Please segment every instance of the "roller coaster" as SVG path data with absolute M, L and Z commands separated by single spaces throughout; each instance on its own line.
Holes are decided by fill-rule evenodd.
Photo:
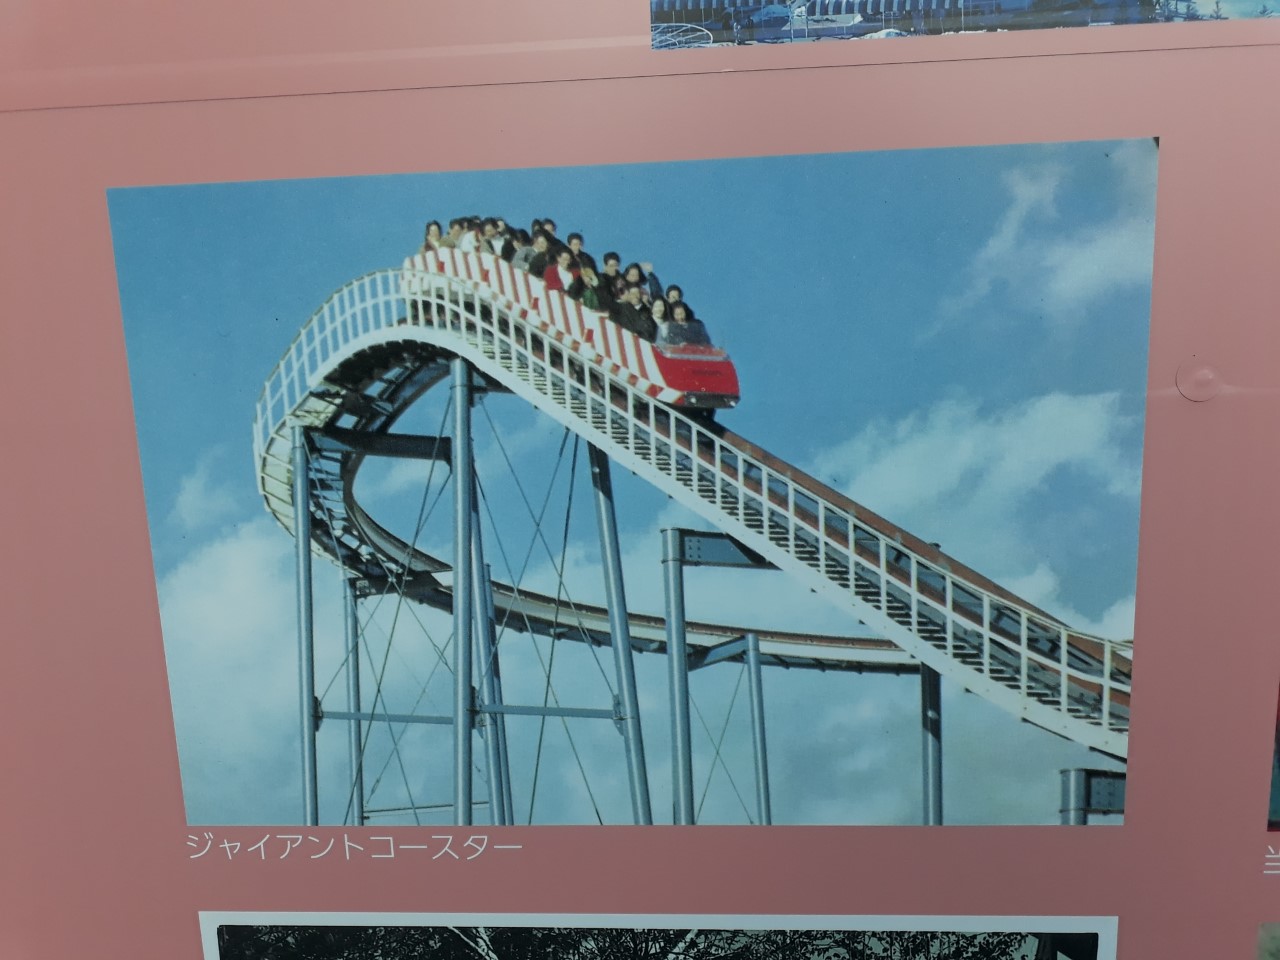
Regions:
M 473 815 L 473 744 L 478 730 L 488 769 L 490 818 L 497 824 L 514 822 L 504 723 L 513 714 L 608 717 L 623 735 L 635 823 L 653 822 L 632 654 L 666 655 L 670 675 L 676 823 L 692 823 L 686 672 L 708 662 L 734 659 L 753 670 L 753 712 L 758 705 L 761 666 L 921 674 L 925 730 L 926 822 L 941 822 L 938 680 L 943 677 L 1022 720 L 1121 761 L 1127 757 L 1132 645 L 1083 633 L 697 411 L 682 406 L 638 338 L 492 254 L 449 251 L 408 258 L 401 268 L 376 271 L 341 286 L 306 322 L 267 379 L 255 413 L 254 441 L 258 486 L 268 510 L 296 541 L 301 720 L 306 823 L 317 823 L 315 731 L 325 717 L 351 724 L 352 778 L 360 779 L 360 726 L 380 720 L 430 722 L 453 727 L 454 822 L 468 825 Z M 484 559 L 473 468 L 471 409 L 478 392 L 512 394 L 589 444 L 607 603 L 574 606 L 575 630 L 565 630 L 562 598 L 492 579 Z M 453 711 L 437 718 L 382 714 L 361 704 L 357 679 L 349 683 L 347 710 L 322 706 L 315 689 L 312 554 L 330 559 L 346 577 L 349 641 L 360 598 L 393 594 L 452 614 Z M 848 614 L 860 635 L 835 638 L 684 619 L 682 568 L 706 562 L 775 567 Z M 619 691 L 612 709 L 593 711 L 505 704 L 494 627 L 499 622 L 526 633 L 611 648 Z M 661 617 L 627 609 L 609 469 L 612 463 L 632 473 L 708 522 L 710 531 L 667 531 L 663 558 L 668 609 Z M 377 522 L 356 497 L 356 478 L 368 457 L 417 457 L 447 463 L 452 478 L 453 556 L 436 556 Z M 419 436 L 392 431 L 415 402 L 433 389 L 448 391 L 452 430 L 449 436 Z M 762 712 L 755 721 L 760 822 L 770 822 Z

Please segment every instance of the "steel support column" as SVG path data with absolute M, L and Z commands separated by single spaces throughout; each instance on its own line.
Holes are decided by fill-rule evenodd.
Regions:
M 300 424 L 292 426 L 293 503 L 296 569 L 300 722 L 304 803 L 304 825 L 318 825 L 318 795 L 316 745 L 315 669 L 311 553 L 311 518 L 309 506 L 309 461 L 306 432 Z
M 472 732 L 474 717 L 474 699 L 472 687 L 472 576 L 470 556 L 472 547 L 473 473 L 471 434 L 471 371 L 466 361 L 459 357 L 451 361 L 453 413 L 454 552 L 453 579 L 454 707 L 454 825 L 464 826 L 472 824 Z
M 618 720 L 624 740 L 634 823 L 646 825 L 653 823 L 645 753 L 638 704 L 633 651 L 631 641 L 608 455 L 593 445 L 589 445 L 589 455 L 601 547 L 610 632 L 619 697 Z
M 349 712 L 358 714 L 361 710 L 359 646 L 358 603 L 354 580 L 347 578 L 344 582 L 344 615 L 347 658 L 346 667 L 347 705 Z M 348 723 L 349 760 L 351 776 L 351 823 L 357 827 L 365 824 L 363 767 L 362 724 L 358 719 Z
M 484 557 L 476 492 L 473 488 L 472 498 L 473 504 L 471 535 L 471 569 L 474 622 L 475 659 L 480 671 L 478 688 L 481 706 L 503 706 L 494 675 L 497 657 L 493 620 L 488 602 L 489 592 L 485 586 L 488 570 Z M 502 713 L 485 713 L 482 720 L 488 782 L 488 794 L 491 824 L 500 826 L 509 824 L 510 803 L 504 792 L 503 761 L 500 730 L 506 725 Z
M 1060 822 L 1064 825 L 1083 825 L 1088 823 L 1088 784 L 1087 772 L 1083 769 L 1069 769 L 1061 771 L 1061 793 Z
M 668 662 L 672 738 L 673 786 L 673 804 L 674 822 L 679 825 L 694 824 L 694 806 L 688 684 L 688 658 L 685 628 L 685 610 L 683 580 L 682 530 L 669 528 L 663 530 L 663 559 L 666 611 L 666 635 Z
M 941 825 L 943 820 L 942 743 L 941 693 L 940 674 L 921 662 L 920 666 L 921 688 L 922 767 L 923 807 L 923 821 L 925 825 Z
M 1108 815 L 1124 814 L 1126 783 L 1124 772 L 1101 769 L 1073 768 L 1061 771 L 1062 802 L 1060 810 L 1062 824 L 1087 824 L 1091 814 Z
M 495 728 L 498 736 L 499 766 L 502 778 L 502 793 L 505 800 L 504 824 L 513 825 L 515 813 L 510 775 L 510 766 L 505 715 L 497 715 L 498 723 Z M 494 699 L 497 704 L 505 704 L 504 699 L 499 658 L 495 639 L 493 659 L 488 664 L 489 672 L 493 686 Z M 492 575 L 488 564 L 486 564 L 483 585 L 486 609 L 491 623 L 496 623 L 495 609 L 492 586 Z
M 763 693 L 759 638 L 755 632 L 747 632 L 744 638 L 746 642 L 746 663 L 748 678 L 754 759 L 755 765 L 758 821 L 762 826 L 771 824 L 771 808 L 768 772 Z

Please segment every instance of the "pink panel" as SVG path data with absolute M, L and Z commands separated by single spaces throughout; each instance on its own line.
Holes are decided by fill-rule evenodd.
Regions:
M 0 115 L 5 157 L 0 285 L 6 306 L 0 388 L 9 415 L 1 519 L 9 549 L 0 589 L 6 636 L 2 803 L 11 823 L 0 880 L 0 956 L 24 960 L 120 955 L 196 957 L 198 909 L 957 914 L 1119 914 L 1122 957 L 1180 957 L 1204 942 L 1220 956 L 1251 956 L 1258 921 L 1277 918 L 1278 878 L 1260 872 L 1268 838 L 1262 830 L 1280 654 L 1273 631 L 1280 452 L 1280 324 L 1275 323 L 1278 125 L 1267 119 L 1280 60 L 1278 22 L 1087 30 L 1085 36 L 955 37 L 880 46 L 653 55 L 645 47 L 643 7 L 553 3 L 442 5 L 436 32 L 422 28 L 423 4 L 235 4 L 219 8 L 177 4 L 9 4 L 1 104 L 9 107 L 168 96 L 207 100 L 105 109 L 27 110 Z M 108 186 L 364 174 L 493 166 L 499 157 L 557 165 L 1155 135 L 1162 137 L 1137 619 L 1141 651 L 1126 824 L 1118 828 L 650 828 L 513 828 L 483 832 L 524 847 L 510 857 L 462 864 L 189 856 L 206 831 L 251 842 L 279 827 L 188 827 L 184 818 L 104 194 Z M 681 74 L 539 85 L 393 89 L 432 81 L 556 77 L 572 72 Z M 581 115 L 622 105 L 643 137 L 604 136 Z M 1221 391 L 1197 403 L 1178 390 L 1177 371 L 1206 365 Z M 825 121 L 805 107 L 836 88 L 857 92 Z M 348 87 L 383 87 L 363 95 L 215 98 Z M 351 834 L 419 837 L 411 828 L 356 828 Z M 1054 54 L 1120 47 L 1153 49 L 1088 56 Z M 515 274 L 521 304 L 541 294 Z M 860 58 L 932 61 L 876 66 Z M 423 48 L 405 51 L 406 23 Z M 341 828 L 310 831 L 342 844 Z M 441 150 L 441 117 L 453 135 Z

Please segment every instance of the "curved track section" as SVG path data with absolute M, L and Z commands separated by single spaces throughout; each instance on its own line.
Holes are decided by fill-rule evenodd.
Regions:
M 313 546 L 376 590 L 393 589 L 440 608 L 451 608 L 447 563 L 416 550 L 374 522 L 353 498 L 353 480 L 374 438 L 385 437 L 396 420 L 417 398 L 444 379 L 451 356 L 466 358 L 488 388 L 514 393 L 601 449 L 613 459 L 849 612 L 875 636 L 871 638 L 825 638 L 761 631 L 762 651 L 770 663 L 838 669 L 909 671 L 920 662 L 1028 722 L 1115 757 L 1127 757 L 1132 646 L 1083 634 L 739 436 L 654 400 L 654 386 L 610 361 L 571 321 L 589 313 L 532 277 L 515 292 L 499 280 L 510 267 L 486 254 L 470 254 L 430 269 L 387 270 L 366 275 L 337 290 L 302 329 L 263 387 L 255 418 L 255 452 L 260 490 L 269 510 L 286 529 L 293 531 L 291 427 L 310 426 L 315 442 L 309 486 Z M 602 608 L 578 606 L 567 614 L 553 599 L 495 583 L 495 607 L 509 626 L 608 643 L 607 616 Z M 662 619 L 629 614 L 636 645 L 652 650 L 662 646 Z M 691 623 L 689 642 L 707 647 L 740 635 L 743 628 Z

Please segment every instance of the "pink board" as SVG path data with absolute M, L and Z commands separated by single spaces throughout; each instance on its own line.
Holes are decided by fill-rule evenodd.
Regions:
M 1280 58 L 1276 21 L 934 39 L 861 47 L 685 53 L 677 61 L 649 52 L 642 7 L 553 4 L 510 15 L 507 4 L 447 10 L 432 24 L 420 4 L 274 10 L 138 5 L 108 14 L 105 5 L 61 3 L 7 9 L 0 83 L 5 334 L 0 389 L 10 412 L 2 519 L 9 550 L 0 587 L 6 619 L 2 808 L 12 824 L 0 881 L 0 955 L 26 960 L 123 955 L 200 956 L 199 911 L 450 913 L 1119 917 L 1119 957 L 1178 956 L 1205 942 L 1220 956 L 1252 956 L 1260 923 L 1276 919 L 1280 876 L 1268 874 L 1267 804 L 1280 650 L 1273 637 L 1280 378 L 1274 230 L 1280 216 L 1275 170 L 1280 128 L 1267 120 Z M 104 191 L 113 187 L 479 169 L 522 163 L 553 166 L 1160 136 L 1160 158 L 1136 618 L 1139 663 L 1125 825 L 1068 831 L 1054 827 L 528 828 L 446 830 L 458 851 L 484 835 L 484 856 L 360 859 L 346 844 L 417 843 L 421 830 L 186 823 Z M 622 111 L 639 136 L 605 134 L 581 117 Z M 192 224 L 190 245 L 174 256 L 200 256 L 200 224 Z M 405 47 L 406 24 L 429 41 Z

